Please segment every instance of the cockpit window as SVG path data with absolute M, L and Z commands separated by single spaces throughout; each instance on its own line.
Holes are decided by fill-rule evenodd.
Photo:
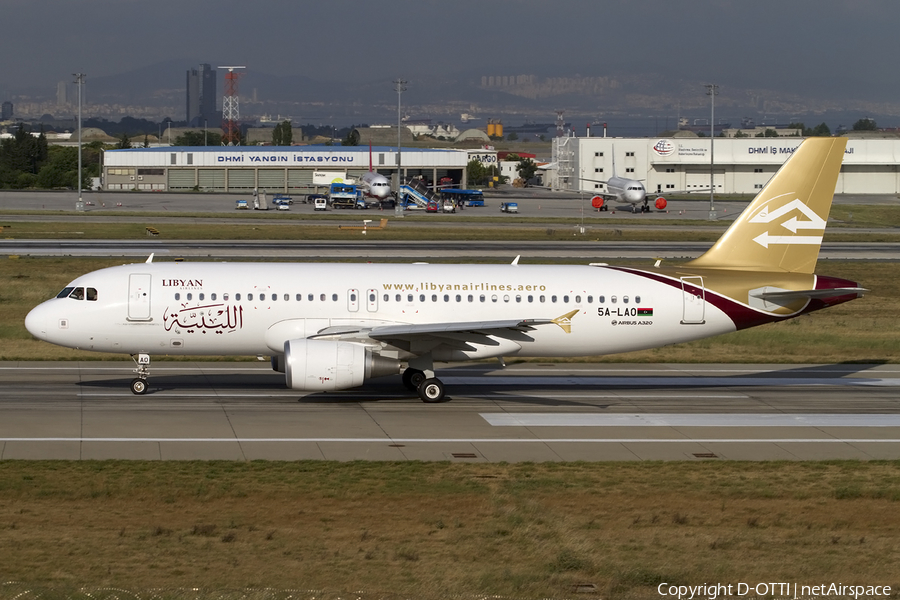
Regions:
M 83 287 L 75 288 L 69 296 L 70 299 L 80 300 L 84 300 L 85 295 L 85 291 Z
M 95 288 L 87 288 L 87 296 L 86 296 L 88 301 L 96 301 L 98 296 L 97 291 Z
M 55 297 L 58 298 L 65 298 L 69 296 L 73 290 L 75 288 L 71 287 L 66 287 Z

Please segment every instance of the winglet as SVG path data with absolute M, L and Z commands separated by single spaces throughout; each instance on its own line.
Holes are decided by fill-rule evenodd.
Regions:
M 148 263 L 152 263 L 155 253 L 151 253 L 148 258 L 145 262 Z
M 571 332 L 571 318 L 579 312 L 577 309 L 576 309 L 552 320 L 552 323 L 557 324 L 565 333 L 570 334 Z
M 520 255 L 517 255 L 513 261 L 512 261 L 511 265 L 518 265 L 518 262 L 520 258 Z

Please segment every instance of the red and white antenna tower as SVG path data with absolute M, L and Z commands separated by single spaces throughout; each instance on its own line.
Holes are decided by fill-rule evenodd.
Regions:
M 238 87 L 238 79 L 243 74 L 235 71 L 237 69 L 245 69 L 245 66 L 220 66 L 219 69 L 226 69 L 224 93 L 222 107 L 222 125 L 223 133 L 222 144 L 229 146 L 240 145 L 240 121 Z

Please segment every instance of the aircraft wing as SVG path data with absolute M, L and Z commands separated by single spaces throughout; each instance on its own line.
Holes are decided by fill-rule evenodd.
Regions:
M 560 327 L 568 334 L 571 330 L 571 318 L 579 311 L 575 310 L 554 319 L 524 319 L 416 324 L 383 325 L 369 329 L 349 327 L 331 327 L 323 329 L 310 338 L 336 338 L 360 341 L 364 337 L 402 348 L 408 348 L 413 344 L 419 345 L 423 343 L 442 344 L 458 347 L 465 346 L 467 342 L 489 345 L 497 345 L 493 338 L 502 338 L 512 340 L 529 340 L 527 333 L 540 326 L 554 324 Z

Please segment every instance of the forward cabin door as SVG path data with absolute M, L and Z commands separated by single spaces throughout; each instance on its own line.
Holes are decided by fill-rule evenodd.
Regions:
M 377 312 L 378 308 L 378 294 L 377 290 L 373 289 L 369 289 L 366 291 L 367 303 L 367 310 L 370 312 Z
M 682 324 L 703 324 L 705 321 L 705 290 L 703 284 L 703 278 L 698 276 L 681 277 L 683 304 L 683 313 Z
M 147 321 L 152 320 L 150 310 L 151 274 L 133 274 L 129 274 L 128 321 Z
M 350 289 L 347 294 L 348 308 L 348 312 L 357 312 L 359 309 L 359 289 Z

